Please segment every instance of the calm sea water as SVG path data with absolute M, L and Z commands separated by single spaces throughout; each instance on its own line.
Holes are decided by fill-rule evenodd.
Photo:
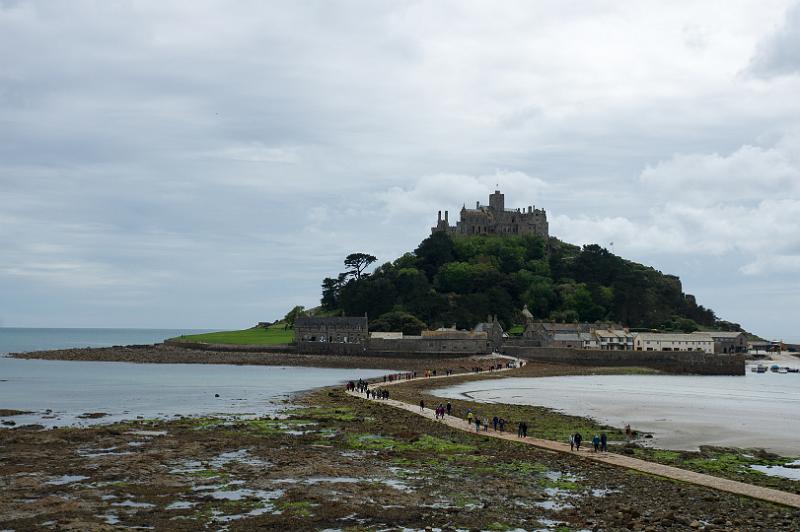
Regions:
M 568 414 L 591 417 L 603 423 L 618 427 L 629 424 L 636 430 L 653 433 L 652 443 L 663 448 L 692 450 L 701 445 L 763 448 L 788 456 L 800 456 L 800 374 L 756 374 L 749 371 L 743 377 L 712 376 L 628 375 L 609 375 L 532 378 L 513 378 L 467 383 L 434 391 L 438 396 L 449 398 L 467 397 L 480 402 L 545 406 Z M 486 405 L 486 414 L 491 416 L 491 404 Z
M 204 329 L 137 329 L 115 328 L 16 328 L 0 327 L 0 355 L 16 352 L 85 347 L 104 347 L 118 345 L 145 344 L 157 343 L 169 338 L 185 334 L 193 334 L 211 331 Z
M 349 379 L 375 377 L 389 372 L 377 370 L 188 364 L 142 364 L 115 362 L 84 362 L 37 360 L 22 360 L 0 357 L 0 408 L 34 412 L 27 415 L 3 417 L 2 421 L 14 421 L 17 425 L 36 424 L 47 426 L 82 425 L 134 419 L 140 416 L 146 418 L 207 415 L 264 415 L 282 408 L 282 402 L 295 392 L 344 382 Z M 92 420 L 78 418 L 82 413 L 106 412 L 108 417 Z
M 380 376 L 388 371 L 315 368 L 186 364 L 140 364 L 117 362 L 89 362 L 10 359 L 4 353 L 79 347 L 95 347 L 158 343 L 169 337 L 208 331 L 187 329 L 70 329 L 48 328 L 0 328 L 0 409 L 31 411 L 31 414 L 1 418 L 19 425 L 36 423 L 46 426 L 83 425 L 143 418 L 203 415 L 263 415 L 280 409 L 283 401 L 295 392 L 340 383 L 353 378 Z M 110 415 L 97 419 L 79 419 L 80 414 L 102 412 Z

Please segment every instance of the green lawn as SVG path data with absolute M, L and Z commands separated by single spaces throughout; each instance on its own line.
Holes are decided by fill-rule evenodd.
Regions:
M 265 345 L 286 344 L 291 343 L 294 339 L 294 331 L 291 329 L 284 330 L 283 325 L 276 325 L 267 329 L 261 328 L 254 328 L 236 331 L 227 331 L 180 336 L 172 339 L 178 341 L 196 342 L 218 344 L 259 345 Z

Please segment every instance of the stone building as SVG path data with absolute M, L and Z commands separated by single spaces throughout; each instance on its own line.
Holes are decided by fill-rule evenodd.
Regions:
M 486 322 L 479 323 L 474 327 L 473 332 L 481 332 L 486 333 L 488 342 L 492 350 L 499 351 L 502 347 L 504 340 L 509 337 L 504 331 L 496 315 L 494 316 L 488 316 Z
M 740 353 L 747 353 L 748 349 L 748 341 L 745 333 L 741 332 L 712 331 L 706 332 L 700 332 L 698 331 L 691 334 L 706 335 L 710 336 L 714 342 L 714 352 L 723 354 Z
M 422 331 L 421 336 L 407 336 L 400 332 L 382 332 L 368 333 L 368 317 L 304 317 L 296 319 L 294 327 L 297 346 L 300 353 L 315 354 L 373 356 L 463 356 L 487 354 L 492 352 L 487 332 L 462 331 L 453 329 L 443 329 L 435 331 Z
M 634 338 L 635 351 L 702 351 L 710 354 L 714 354 L 714 340 L 706 333 L 693 334 L 673 333 L 637 333 Z
M 368 321 L 366 317 L 300 317 L 296 319 L 294 326 L 296 342 L 300 345 L 304 343 L 325 343 L 358 344 L 365 343 L 368 339 Z
M 475 209 L 467 209 L 464 204 L 460 212 L 460 219 L 454 227 L 449 224 L 449 212 L 445 210 L 444 217 L 439 210 L 437 225 L 432 228 L 432 233 L 443 232 L 456 236 L 485 234 L 490 235 L 536 235 L 546 239 L 549 235 L 549 228 L 545 211 L 529 205 L 525 208 L 505 209 L 504 195 L 497 190 L 489 196 L 489 205 L 481 205 L 477 201 Z

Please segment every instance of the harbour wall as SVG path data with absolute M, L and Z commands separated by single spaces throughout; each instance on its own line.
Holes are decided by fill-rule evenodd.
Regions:
M 745 375 L 745 355 L 713 354 L 699 352 L 677 351 L 668 352 L 660 351 L 639 351 L 589 350 L 568 348 L 525 347 L 513 346 L 504 346 L 500 351 L 504 354 L 535 362 L 560 363 L 574 365 L 621 367 L 626 366 L 646 367 L 676 374 L 719 375 Z

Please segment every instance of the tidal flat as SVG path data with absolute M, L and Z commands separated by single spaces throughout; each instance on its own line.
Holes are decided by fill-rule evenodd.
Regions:
M 160 530 L 419 530 L 428 527 L 446 530 L 714 530 L 791 530 L 800 527 L 800 512 L 794 510 L 521 445 L 478 437 L 408 413 L 346 395 L 340 388 L 323 388 L 297 397 L 283 413 L 254 419 L 239 419 L 234 416 L 135 421 L 87 428 L 17 429 L 0 431 L 0 491 L 0 526 L 16 530 L 110 530 L 150 526 Z M 393 396 L 413 392 L 418 383 L 391 387 Z

